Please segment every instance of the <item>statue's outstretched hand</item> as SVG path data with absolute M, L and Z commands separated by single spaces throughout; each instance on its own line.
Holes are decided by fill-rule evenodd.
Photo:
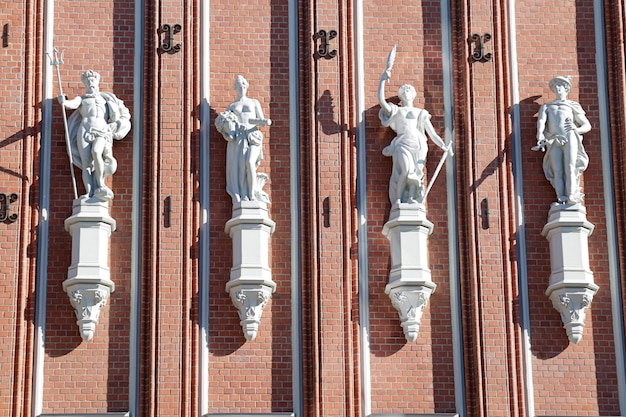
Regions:
M 444 145 L 443 150 L 449 153 L 450 156 L 454 156 L 454 143 L 451 141 Z
M 540 150 L 545 153 L 545 147 L 547 143 L 545 136 L 541 133 L 537 135 L 537 142 L 536 146 L 535 146 L 530 149 L 534 151 L 538 151 Z

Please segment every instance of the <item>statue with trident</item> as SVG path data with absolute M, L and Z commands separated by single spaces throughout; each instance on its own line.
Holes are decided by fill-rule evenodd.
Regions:
M 436 177 L 445 158 L 453 152 L 451 143 L 446 144 L 436 132 L 430 120 L 431 116 L 427 110 L 414 107 L 413 102 L 416 96 L 415 88 L 409 84 L 405 84 L 400 87 L 398 93 L 402 105 L 398 106 L 385 100 L 384 85 L 391 79 L 391 73 L 396 53 L 395 45 L 389 55 L 386 70 L 381 74 L 378 92 L 378 98 L 381 108 L 379 116 L 383 125 L 392 128 L 397 135 L 388 146 L 384 148 L 383 155 L 392 157 L 393 165 L 389 188 L 389 197 L 392 204 L 401 203 L 424 203 L 428 190 L 425 189 L 425 177 L 424 168 L 428 150 L 427 137 L 445 151 L 434 176 Z M 436 179 L 431 178 L 431 183 Z
M 84 198 L 94 198 L 101 201 L 111 201 L 114 195 L 112 191 L 105 183 L 105 178 L 112 175 L 117 170 L 117 162 L 113 155 L 112 149 L 113 139 L 120 140 L 124 138 L 130 130 L 130 112 L 121 100 L 111 93 L 100 92 L 99 88 L 100 74 L 92 70 L 84 71 L 81 78 L 86 88 L 86 93 L 69 100 L 61 93 L 58 99 L 64 109 L 77 109 L 67 120 L 66 131 L 66 140 L 71 150 L 70 160 L 82 170 L 82 177 L 85 189 Z M 58 72 L 58 59 L 56 64 Z

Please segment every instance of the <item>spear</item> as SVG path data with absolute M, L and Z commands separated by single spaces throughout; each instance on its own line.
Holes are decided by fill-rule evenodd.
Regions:
M 69 158 L 70 166 L 70 170 L 74 194 L 76 200 L 78 196 L 75 175 L 74 173 L 73 160 L 71 149 L 69 132 L 68 127 L 67 117 L 64 104 L 61 104 L 64 125 L 66 146 L 67 152 Z M 60 59 L 58 55 L 58 50 L 56 47 L 53 49 L 54 57 L 49 53 L 47 53 L 52 66 L 53 64 L 56 68 L 57 76 L 60 94 L 62 96 L 64 96 L 61 79 L 59 66 L 64 63 L 63 60 L 63 53 L 62 51 Z
M 451 144 L 450 144 L 442 156 L 430 180 L 426 190 L 425 191 L 422 201 L 424 202 L 432 187 L 447 157 L 451 150 L 452 146 Z

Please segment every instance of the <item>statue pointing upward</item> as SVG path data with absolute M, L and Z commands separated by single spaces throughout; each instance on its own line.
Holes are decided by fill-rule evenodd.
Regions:
M 88 70 L 82 74 L 81 79 L 85 86 L 86 93 L 68 101 L 63 94 L 58 97 L 59 101 L 66 109 L 77 109 L 68 119 L 68 132 L 74 165 L 82 169 L 82 177 L 85 189 L 85 197 L 92 197 L 102 201 L 110 201 L 114 194 L 105 184 L 105 178 L 112 175 L 116 171 L 117 162 L 113 155 L 112 147 L 113 139 L 119 140 L 124 138 L 131 128 L 129 111 L 121 100 L 111 93 L 100 93 L 99 88 L 100 74 L 92 70 Z
M 383 149 L 383 155 L 392 157 L 393 165 L 389 188 L 389 197 L 392 204 L 401 203 L 423 203 L 426 196 L 424 169 L 428 150 L 427 136 L 436 144 L 446 151 L 443 157 L 452 152 L 451 144 L 446 144 L 436 132 L 431 122 L 431 115 L 427 110 L 414 107 L 413 102 L 416 96 L 416 92 L 413 86 L 405 84 L 399 88 L 398 95 L 402 105 L 398 106 L 385 100 L 384 85 L 391 77 L 391 70 L 395 56 L 395 45 L 387 62 L 387 69 L 381 74 L 378 92 L 378 98 L 381 108 L 379 116 L 383 125 L 392 128 L 397 135 L 388 146 Z

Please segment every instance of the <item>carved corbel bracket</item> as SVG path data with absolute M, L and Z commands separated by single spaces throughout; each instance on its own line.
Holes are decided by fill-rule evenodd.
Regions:
M 254 340 L 258 332 L 264 307 L 269 301 L 276 287 L 275 283 L 271 281 L 267 282 L 250 283 L 243 280 L 230 282 L 226 289 L 230 294 L 232 302 L 238 310 L 240 321 L 244 336 L 248 340 Z
M 550 287 L 546 293 L 552 302 L 554 307 L 560 314 L 568 337 L 570 341 L 576 344 L 582 339 L 586 316 L 586 311 L 590 306 L 593 299 L 599 287 L 594 284 L 589 284 L 578 287 L 572 286 L 565 286 L 554 288 Z
M 426 307 L 431 295 L 435 291 L 436 285 L 431 282 L 424 282 L 422 283 L 416 283 L 405 285 L 396 285 L 388 284 L 385 291 L 389 296 L 393 306 L 398 312 L 401 324 L 407 341 L 412 342 L 416 341 L 419 331 L 424 308 Z
M 74 307 L 80 333 L 83 340 L 87 341 L 92 340 L 98 323 L 102 308 L 105 306 L 114 287 L 113 282 L 91 283 L 64 281 L 64 289 L 69 297 L 71 305 Z
M 233 261 L 229 280 L 226 286 L 226 291 L 230 294 L 232 302 L 238 311 L 244 336 L 248 340 L 254 340 L 257 335 L 264 307 L 266 306 L 276 288 L 276 284 L 271 280 L 271 270 L 269 266 L 269 239 L 275 228 L 275 224 L 268 216 L 267 203 L 256 201 L 241 201 L 233 205 L 233 216 L 227 223 L 225 229 L 232 239 Z

